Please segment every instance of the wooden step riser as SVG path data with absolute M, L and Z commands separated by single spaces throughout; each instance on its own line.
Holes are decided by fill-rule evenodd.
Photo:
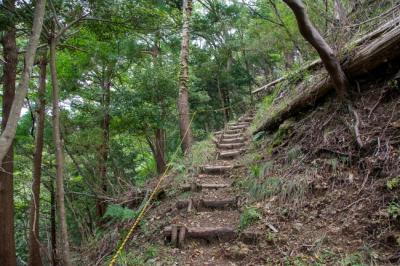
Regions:
M 240 137 L 238 138 L 225 138 L 221 139 L 220 144 L 228 144 L 241 143 L 245 144 L 246 140 L 244 137 Z
M 199 192 L 205 189 L 214 189 L 214 190 L 218 189 L 227 188 L 231 186 L 230 184 L 201 184 L 193 183 L 189 185 L 187 185 L 182 187 L 182 191 L 186 191 Z
M 226 160 L 234 159 L 240 156 L 240 153 L 236 154 L 236 153 L 234 154 L 219 154 L 218 157 L 219 159 Z
M 251 124 L 248 122 L 243 121 L 239 121 L 237 122 L 232 124 L 228 124 L 228 127 L 237 126 L 245 126 L 247 127 Z
M 177 202 L 176 205 L 177 209 L 189 209 L 187 208 L 194 209 L 199 212 L 203 211 L 207 211 L 216 209 L 221 210 L 237 209 L 238 207 L 238 202 L 237 198 L 230 198 L 232 199 L 218 200 L 210 200 L 196 199 L 182 200 Z
M 233 130 L 229 129 L 225 131 L 223 135 L 223 136 L 227 135 L 242 134 L 244 133 L 244 130 L 242 129 L 237 129 Z
M 245 146 L 245 143 L 232 143 L 230 144 L 217 144 L 217 147 L 222 150 L 226 150 L 237 149 L 241 148 Z
M 231 131 L 239 131 L 241 132 L 248 128 L 248 126 L 233 126 L 229 127 L 226 131 L 226 132 Z
M 240 232 L 231 227 L 191 227 L 179 226 L 173 225 L 175 226 L 169 226 L 164 229 L 163 234 L 166 242 L 172 243 L 171 242 L 173 238 L 173 245 L 179 247 L 184 247 L 184 241 L 188 239 L 205 240 L 210 242 L 213 241 L 230 241 L 236 239 L 240 241 L 244 242 L 248 244 L 255 244 L 259 242 L 263 234 L 256 232 Z M 177 235 L 184 235 L 184 237 L 181 237 L 178 241 Z M 177 227 L 179 228 L 179 232 L 176 232 Z M 175 232 L 172 231 L 175 227 Z M 182 230 L 184 234 L 181 233 Z
M 227 133 L 222 135 L 222 139 L 227 139 L 240 138 L 244 138 L 244 134 L 242 133 L 235 133 L 229 134 L 231 133 Z
M 201 167 L 200 168 L 200 172 L 206 174 L 223 174 L 228 171 L 232 169 L 234 167 L 230 166 L 203 166 Z

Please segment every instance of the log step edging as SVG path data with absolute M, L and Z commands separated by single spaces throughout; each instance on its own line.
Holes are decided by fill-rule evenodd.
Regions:
M 245 144 L 246 140 L 246 138 L 244 137 L 236 137 L 234 138 L 222 138 L 219 143 L 222 144 L 228 144 L 237 143 L 241 143 Z
M 236 149 L 241 148 L 245 146 L 245 143 L 243 142 L 235 142 L 233 143 L 217 143 L 217 148 L 222 149 Z
M 199 211 L 207 209 L 237 209 L 238 207 L 238 197 L 234 197 L 234 198 L 223 199 L 217 200 L 219 199 L 195 199 L 179 200 L 176 204 L 177 209 L 181 209 L 188 208 L 188 211 L 190 211 L 189 209 L 193 208 Z
M 228 241 L 235 239 L 242 241 L 249 244 L 256 244 L 261 239 L 263 234 L 260 232 L 248 231 L 242 232 L 232 227 L 187 227 L 183 225 L 172 225 L 164 228 L 163 233 L 166 240 L 171 242 L 178 247 L 183 247 L 184 242 L 187 238 L 194 239 L 201 239 L 209 241 L 215 240 L 219 241 L 223 240 Z M 177 240 L 179 235 L 182 230 L 184 237 Z
M 229 133 L 225 133 L 222 135 L 222 139 L 230 139 L 235 138 L 244 137 L 244 134 L 242 133 L 232 133 L 234 134 Z
M 230 170 L 234 168 L 233 167 L 232 165 L 203 165 L 205 166 L 201 166 L 200 169 L 202 173 L 220 174 L 224 174 L 225 172 Z
M 239 149 L 237 150 L 221 151 L 219 152 L 218 157 L 222 159 L 231 159 L 236 157 L 243 153 L 244 150 L 243 149 Z
M 203 190 L 204 189 L 218 189 L 231 187 L 231 184 L 229 183 L 209 183 L 203 184 L 195 182 L 192 182 L 194 183 L 183 185 L 181 190 L 186 191 L 199 192 Z
M 248 125 L 237 125 L 233 126 L 231 126 L 226 130 L 243 130 L 248 128 Z

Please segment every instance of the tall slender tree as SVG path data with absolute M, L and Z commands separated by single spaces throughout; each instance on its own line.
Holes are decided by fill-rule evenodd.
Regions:
M 61 242 L 60 240 L 61 248 L 61 256 L 64 266 L 71 266 L 69 243 L 66 215 L 65 201 L 64 182 L 64 165 L 63 146 L 61 136 L 60 127 L 59 86 L 57 78 L 56 59 L 56 52 L 57 38 L 54 33 L 50 40 L 50 64 L 52 87 L 52 95 L 53 107 L 52 111 L 53 129 L 53 135 L 55 148 L 56 162 L 56 183 L 57 205 L 60 220 Z
M 0 237 L 1 241 L 0 248 L 0 265 L 8 265 L 12 266 L 16 264 L 14 232 L 14 218 L 13 187 L 13 147 L 11 142 L 8 151 L 6 151 L 4 159 L 0 159 Z M 3 99 L 1 128 L 4 130 L 10 117 L 11 107 L 14 99 L 17 63 L 17 58 L 16 32 L 14 20 L 12 19 L 2 39 L 3 51 L 3 55 L 5 60 L 5 64 L 3 70 Z M 4 3 L 5 7 L 11 12 L 15 12 L 15 0 L 6 0 Z
M 33 170 L 32 199 L 30 209 L 30 219 L 29 242 L 29 258 L 28 264 L 33 266 L 42 265 L 42 262 L 40 254 L 39 229 L 39 220 L 40 194 L 41 176 L 42 154 L 44 143 L 45 108 L 46 78 L 47 59 L 45 54 L 43 55 L 39 62 L 39 78 L 37 111 L 35 139 L 35 149 L 33 163 Z
M 182 149 L 185 154 L 190 150 L 192 143 L 192 132 L 190 126 L 190 117 L 189 94 L 188 84 L 189 82 L 189 56 L 190 24 L 190 19 L 192 11 L 192 0 L 183 0 L 183 4 L 182 11 L 183 15 L 182 38 L 180 58 L 180 62 L 181 66 L 179 82 L 179 91 L 178 108 L 180 120 L 180 132 L 182 140 Z

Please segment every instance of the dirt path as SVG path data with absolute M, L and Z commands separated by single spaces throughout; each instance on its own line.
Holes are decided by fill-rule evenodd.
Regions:
M 199 173 L 190 184 L 183 189 L 191 192 L 189 198 L 178 201 L 176 206 L 179 211 L 173 220 L 171 225 L 164 228 L 164 235 L 172 246 L 178 247 L 185 258 L 185 265 L 239 265 L 238 261 L 250 251 L 252 242 L 253 244 L 259 235 L 253 232 L 242 232 L 238 230 L 240 218 L 238 196 L 233 188 L 229 173 L 235 166 L 235 159 L 240 157 L 248 145 L 248 136 L 246 136 L 246 130 L 253 118 L 253 114 L 245 114 L 237 122 L 228 124 L 224 131 L 216 133 L 218 153 L 217 160 L 210 164 L 202 166 Z

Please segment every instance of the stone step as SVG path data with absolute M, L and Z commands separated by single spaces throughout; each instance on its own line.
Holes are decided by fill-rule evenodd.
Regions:
M 220 151 L 218 157 L 221 159 L 232 159 L 240 155 L 243 151 L 242 149 L 238 149 L 238 150 Z
M 226 188 L 231 186 L 231 184 L 227 183 L 201 183 L 193 182 L 193 183 L 185 185 L 182 188 L 183 191 L 188 191 L 199 192 L 203 190 L 204 189 L 217 189 Z
M 222 138 L 220 142 L 220 144 L 224 144 L 241 143 L 245 143 L 246 139 L 245 137 L 234 137 L 232 138 Z
M 244 142 L 238 142 L 234 143 L 227 143 L 229 144 L 218 143 L 217 146 L 219 149 L 236 149 L 241 148 L 246 145 L 245 144 Z
M 210 174 L 223 174 L 227 171 L 232 169 L 234 167 L 231 165 L 206 165 L 200 167 L 201 173 Z
M 183 247 L 185 240 L 190 239 L 201 239 L 209 241 L 229 241 L 237 239 L 246 243 L 251 244 L 255 244 L 262 238 L 263 234 L 262 232 L 248 231 L 241 232 L 233 227 L 187 227 L 183 225 L 172 225 L 164 228 L 163 233 L 165 240 L 175 246 L 179 247 Z
M 234 198 L 222 199 L 205 199 L 193 198 L 185 200 L 181 200 L 176 203 L 177 210 L 178 209 L 183 209 L 187 208 L 188 211 L 194 209 L 198 211 L 203 211 L 209 209 L 237 209 L 238 205 L 238 199 L 239 198 L 235 197 Z

